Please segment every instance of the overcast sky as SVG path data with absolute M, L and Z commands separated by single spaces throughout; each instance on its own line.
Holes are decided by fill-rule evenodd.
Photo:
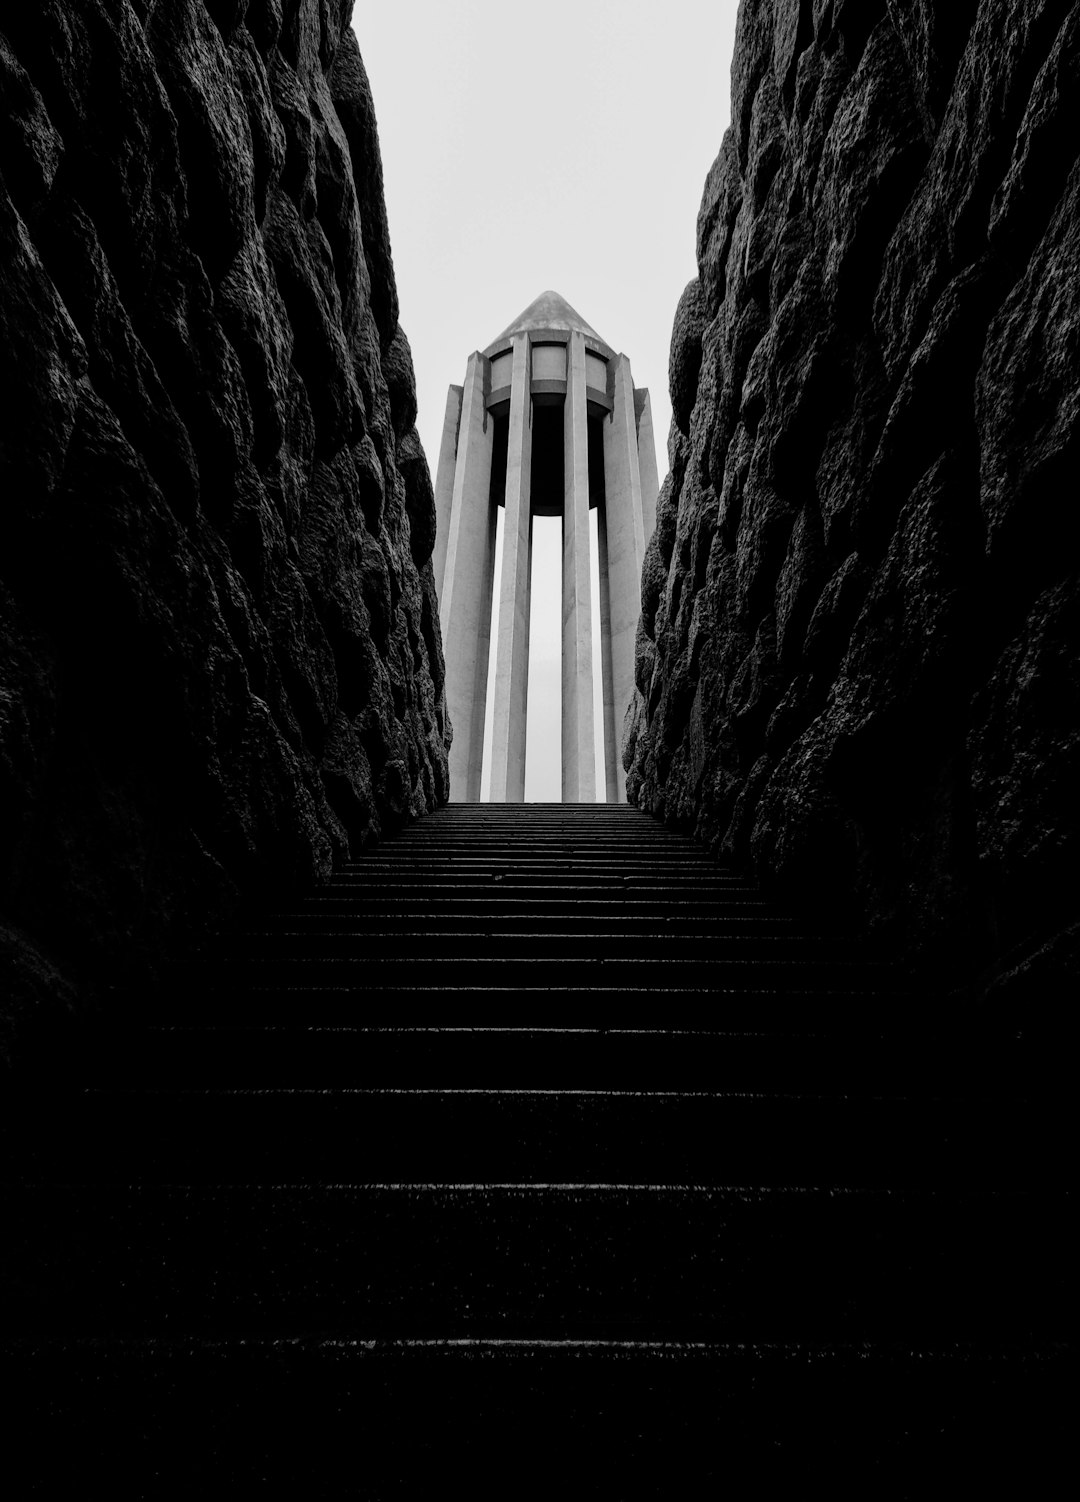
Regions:
M 463 381 L 468 354 L 485 346 L 544 289 L 554 288 L 616 349 L 630 356 L 635 383 L 652 392 L 660 477 L 666 472 L 667 358 L 674 307 L 694 272 L 695 224 L 703 183 L 729 119 L 729 76 L 737 0 L 547 0 L 542 6 L 491 0 L 359 0 L 352 16 L 372 88 L 380 133 L 391 240 L 404 329 L 411 343 L 417 378 L 420 432 L 434 476 L 447 389 Z M 557 522 L 554 529 L 536 529 L 526 797 L 558 799 Z

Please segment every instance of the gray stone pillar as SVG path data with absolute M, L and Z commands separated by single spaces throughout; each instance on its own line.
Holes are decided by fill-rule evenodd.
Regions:
M 499 606 L 490 793 L 491 802 L 520 802 L 524 800 L 526 726 L 531 588 L 532 524 L 530 497 L 532 446 L 532 413 L 529 338 L 525 333 L 514 336 Z
M 564 802 L 595 802 L 595 765 L 590 572 L 587 401 L 584 334 L 573 330 L 567 348 L 567 386 L 564 411 L 564 465 L 562 693 L 562 796 Z
M 638 449 L 642 507 L 644 545 L 648 546 L 655 528 L 659 481 L 651 404 L 651 399 L 648 390 L 635 391 L 635 400 L 640 399 L 640 414 L 638 418 Z
M 605 779 L 605 801 L 611 803 L 620 801 L 618 775 L 621 727 L 616 725 L 611 649 L 611 621 L 606 512 L 602 509 L 598 519 L 598 561 L 601 650 Z
M 640 583 L 645 541 L 635 397 L 629 361 L 620 354 L 614 366 L 614 407 L 610 421 L 605 424 L 604 460 L 605 465 L 607 568 L 610 608 L 611 695 L 617 801 L 626 802 L 625 780 L 620 751 L 623 720 L 633 692 L 636 633 L 640 610 Z M 652 515 L 655 520 L 655 495 L 652 496 Z
M 469 359 L 457 433 L 457 454 L 445 548 L 440 618 L 446 664 L 446 702 L 454 733 L 450 756 L 450 801 L 479 801 L 484 737 L 496 520 L 491 500 L 492 426 L 484 420 L 484 358 L 476 352 Z
M 449 388 L 444 417 L 435 487 L 436 515 L 437 520 L 435 546 L 433 556 L 433 571 L 436 591 L 441 599 L 445 570 L 445 563 L 453 500 L 458 437 L 463 399 L 463 387 L 453 385 Z

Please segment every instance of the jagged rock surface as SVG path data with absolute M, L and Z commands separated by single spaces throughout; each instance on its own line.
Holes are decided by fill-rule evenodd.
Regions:
M 442 654 L 430 562 L 435 506 L 418 434 L 411 354 L 399 324 L 374 111 L 346 0 L 38 0 L 6 9 L 0 27 L 0 765 L 0 937 L 8 1024 L 47 997 L 66 1005 L 101 964 L 146 952 L 188 922 L 273 878 L 302 883 L 327 874 L 333 859 L 448 796 Z
M 1023 971 L 1023 956 L 1076 952 L 1053 939 L 1074 919 L 1080 768 L 1076 491 L 1080 443 L 1080 168 L 1074 104 L 1080 81 L 1080 7 L 1068 0 L 800 0 L 742 0 L 732 78 L 732 123 L 707 181 L 698 222 L 698 278 L 679 303 L 671 354 L 671 464 L 644 570 L 638 680 L 624 747 L 631 798 L 784 883 L 807 878 L 850 893 L 872 921 L 907 936 L 916 954 Z

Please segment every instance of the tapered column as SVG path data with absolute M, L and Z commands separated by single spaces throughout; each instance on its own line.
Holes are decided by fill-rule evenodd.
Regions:
M 610 421 L 605 424 L 605 466 L 607 569 L 609 595 L 612 692 L 612 717 L 617 750 L 615 771 L 618 801 L 626 802 L 625 777 L 621 760 L 622 723 L 633 692 L 637 624 L 640 614 L 640 585 L 645 539 L 634 388 L 629 363 L 625 356 L 619 356 L 615 366 L 614 407 Z
M 448 393 L 441 438 L 435 488 L 436 514 L 436 534 L 433 561 L 434 580 L 437 593 L 441 600 L 453 499 L 458 439 L 462 411 L 463 387 L 450 386 Z
M 562 692 L 562 796 L 564 802 L 595 802 L 595 784 L 591 602 L 589 556 L 589 505 L 587 403 L 584 335 L 572 331 L 567 349 L 567 386 L 564 411 L 564 466 Z
M 605 780 L 605 800 L 610 803 L 620 802 L 618 773 L 620 744 L 615 721 L 611 647 L 611 622 L 607 538 L 607 522 L 605 510 L 601 508 L 597 527 L 602 686 Z
M 655 528 L 659 481 L 650 394 L 648 389 L 635 392 L 635 402 L 640 401 L 640 409 L 637 421 L 637 443 L 641 492 L 644 543 L 647 548 Z
M 504 517 L 504 534 L 500 583 L 490 798 L 492 802 L 520 802 L 524 800 L 532 534 L 531 500 L 532 416 L 528 334 L 514 335 Z
M 440 601 L 440 622 L 445 653 L 447 707 L 454 733 L 450 758 L 450 801 L 479 801 L 483 751 L 495 541 L 495 517 L 491 497 L 492 423 L 485 423 L 482 356 L 474 353 L 470 358 L 463 390 Z

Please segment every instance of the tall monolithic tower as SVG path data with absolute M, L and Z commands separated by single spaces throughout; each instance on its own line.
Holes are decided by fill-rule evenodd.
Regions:
M 628 357 L 616 354 L 556 292 L 543 292 L 491 345 L 469 357 L 464 386 L 449 388 L 436 482 L 438 524 L 434 563 L 446 664 L 447 703 L 455 734 L 449 763 L 451 801 L 480 800 L 493 596 L 497 507 L 504 506 L 502 563 L 499 583 L 490 798 L 495 802 L 524 800 L 533 515 L 562 515 L 562 801 L 596 802 L 589 509 L 598 510 L 599 620 L 603 685 L 605 801 L 626 799 L 619 747 L 623 717 L 632 697 L 642 561 L 655 521 L 658 480 L 649 392 L 634 389 Z

